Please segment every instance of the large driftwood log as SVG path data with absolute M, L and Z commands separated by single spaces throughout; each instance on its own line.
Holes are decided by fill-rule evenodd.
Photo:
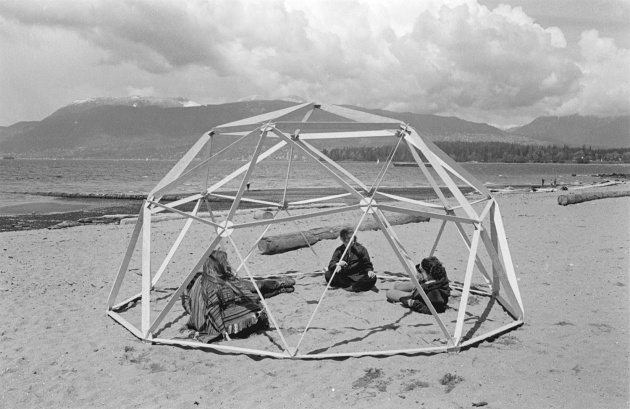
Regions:
M 301 233 L 297 231 L 295 232 L 271 236 L 265 236 L 258 242 L 258 248 L 261 254 L 268 255 L 277 254 L 305 247 L 313 244 L 325 239 L 335 239 L 339 237 L 339 232 L 344 228 L 350 228 L 354 229 L 356 225 L 349 225 L 340 225 L 321 227 L 308 230 Z M 408 215 L 397 215 L 389 215 L 387 219 L 391 225 L 398 225 L 410 223 L 426 222 L 431 220 L 427 217 Z M 378 230 L 379 228 L 374 219 L 366 219 L 358 229 L 362 231 L 369 230 Z
M 558 204 L 565 206 L 570 204 L 574 204 L 593 200 L 618 197 L 630 196 L 630 191 L 612 191 L 606 192 L 585 193 L 565 195 L 560 195 L 558 198 Z

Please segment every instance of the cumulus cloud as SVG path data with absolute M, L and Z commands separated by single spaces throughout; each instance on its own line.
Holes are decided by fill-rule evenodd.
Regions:
M 275 0 L 259 1 L 154 0 L 148 1 L 98 0 L 83 1 L 7 0 L 0 3 L 0 21 L 9 22 L 14 31 L 0 28 L 0 35 L 18 51 L 35 53 L 38 34 L 47 43 L 44 37 L 64 33 L 65 47 L 92 50 L 81 67 L 91 73 L 74 77 L 83 84 L 66 83 L 71 89 L 84 92 L 101 91 L 122 94 L 131 92 L 186 96 L 203 103 L 231 101 L 253 93 L 273 98 L 296 94 L 310 100 L 416 112 L 454 115 L 465 119 L 496 123 L 514 123 L 545 114 L 587 114 L 628 113 L 628 62 L 628 51 L 594 31 L 584 32 L 578 45 L 572 48 L 559 27 L 543 27 L 519 7 L 500 5 L 491 9 L 472 0 L 378 1 L 374 0 L 322 1 Z M 75 95 L 72 99 L 102 95 Z
M 572 97 L 567 99 L 553 113 L 557 115 L 575 114 L 604 116 L 615 115 L 628 115 L 630 111 L 630 50 L 617 47 L 611 38 L 601 38 L 597 30 L 589 30 L 582 33 L 579 43 L 582 58 L 579 63 L 582 73 L 579 83 L 579 91 Z

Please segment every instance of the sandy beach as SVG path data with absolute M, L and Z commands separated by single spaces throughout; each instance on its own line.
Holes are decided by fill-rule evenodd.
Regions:
M 3 316 L 0 331 L 0 407 L 217 408 L 317 408 L 385 408 L 412 407 L 435 408 L 565 408 L 588 407 L 627 408 L 630 404 L 629 272 L 630 268 L 630 197 L 597 200 L 564 207 L 557 204 L 559 192 L 496 194 L 503 217 L 525 307 L 525 324 L 516 330 L 457 353 L 314 360 L 273 359 L 143 343 L 105 314 L 107 298 L 134 225 L 91 225 L 59 230 L 29 230 L 0 232 L 0 310 Z M 440 330 L 431 318 L 385 302 L 385 293 L 396 281 L 384 278 L 377 283 L 378 291 L 357 294 L 335 289 L 328 292 L 303 347 L 307 351 L 356 351 L 411 347 L 441 342 Z M 254 253 L 247 266 L 256 274 L 299 272 L 295 292 L 270 299 L 270 305 L 288 336 L 288 343 L 294 343 L 324 289 L 322 276 L 310 273 L 326 262 L 339 241 L 325 240 L 313 246 L 320 261 L 307 248 L 270 257 Z M 203 250 L 204 230 L 194 232 L 155 293 L 156 300 L 166 300 L 197 255 Z M 429 252 L 441 223 L 434 221 L 396 227 L 396 231 L 418 259 Z M 436 254 L 444 263 L 452 281 L 461 281 L 467 256 L 455 231 L 445 233 Z M 391 271 L 395 279 L 402 270 L 379 231 L 361 232 L 359 239 L 369 249 L 377 271 Z M 158 240 L 178 234 L 182 220 L 155 223 L 153 262 L 157 269 L 170 243 Z M 230 341 L 237 345 L 273 348 L 279 342 L 274 334 L 256 334 L 248 339 Z M 179 308 L 169 315 L 162 337 L 175 337 L 186 319 Z M 138 261 L 133 260 L 122 298 L 139 291 Z M 508 318 L 497 307 L 480 326 L 497 327 Z M 257 237 L 254 231 L 241 234 L 242 251 L 247 252 Z M 471 322 L 488 301 L 471 297 Z M 339 220 L 332 218 L 299 223 L 305 230 Z M 628 183 L 600 190 L 630 190 Z M 140 308 L 130 305 L 129 317 L 137 316 Z M 450 322 L 457 312 L 447 311 L 443 318 Z M 449 304 L 456 308 L 459 299 L 456 295 Z M 233 251 L 232 264 L 239 264 Z

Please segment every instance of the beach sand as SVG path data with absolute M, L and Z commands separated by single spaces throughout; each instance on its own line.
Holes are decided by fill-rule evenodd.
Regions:
M 557 205 L 558 192 L 497 194 L 525 308 L 525 324 L 511 332 L 458 353 L 315 360 L 273 359 L 143 343 L 105 314 L 107 298 L 134 225 L 94 225 L 61 230 L 31 230 L 0 233 L 0 365 L 0 407 L 221 408 L 294 408 L 385 407 L 462 408 L 484 405 L 488 408 L 564 408 L 587 407 L 627 408 L 630 404 L 629 327 L 630 197 L 597 200 L 564 207 Z M 378 291 L 356 294 L 337 289 L 328 292 L 300 350 L 337 352 L 408 348 L 442 343 L 443 334 L 431 318 L 385 302 L 385 291 L 393 286 L 393 280 L 378 280 Z M 324 289 L 322 276 L 305 274 L 297 277 L 296 292 L 269 299 L 269 304 L 293 345 Z M 310 272 L 326 262 L 339 241 L 325 240 L 313 246 L 321 261 L 308 248 L 275 256 L 253 255 L 248 267 L 255 273 Z M 164 302 L 187 267 L 203 249 L 204 232 L 196 229 L 154 294 L 156 302 Z M 415 258 L 421 259 L 431 248 L 440 225 L 438 221 L 396 227 L 396 232 Z M 451 280 L 462 281 L 467 255 L 452 226 L 447 228 L 436 255 L 444 262 Z M 359 240 L 369 249 L 377 271 L 389 270 L 396 276 L 402 271 L 380 232 L 360 232 Z M 181 220 L 154 224 L 154 269 L 169 247 L 159 239 L 170 237 L 181 229 Z M 232 342 L 236 345 L 278 349 L 278 337 L 272 332 Z M 138 257 L 133 261 L 119 298 L 139 292 Z M 159 336 L 173 337 L 186 319 L 177 305 Z M 496 307 L 481 327 L 491 329 L 511 320 Z M 472 296 L 470 326 L 488 301 Z M 337 216 L 300 223 L 302 230 L 339 221 Z M 239 235 L 245 253 L 257 237 L 253 231 Z M 140 307 L 134 305 L 125 314 L 138 317 Z M 457 312 L 442 314 L 449 324 Z M 626 184 L 602 189 L 630 189 Z M 450 304 L 456 308 L 459 299 L 455 294 Z M 233 251 L 229 254 L 233 265 L 238 264 Z

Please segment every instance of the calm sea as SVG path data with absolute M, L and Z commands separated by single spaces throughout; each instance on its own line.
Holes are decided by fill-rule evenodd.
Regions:
M 173 161 L 139 160 L 42 160 L 17 159 L 13 160 L 0 160 L 0 207 L 30 202 L 54 200 L 49 197 L 31 195 L 36 192 L 147 194 L 170 169 L 177 162 Z M 463 167 L 488 186 L 510 186 L 539 185 L 544 177 L 546 185 L 555 179 L 559 184 L 592 183 L 603 179 L 591 176 L 597 174 L 630 173 L 630 164 L 513 164 L 463 163 Z M 292 163 L 288 182 L 290 187 L 338 187 L 317 164 L 306 161 L 296 161 Z M 285 185 L 288 161 L 275 161 L 262 163 L 257 166 L 251 180 L 251 189 L 281 188 Z M 426 186 L 427 182 L 418 167 L 398 167 L 390 166 L 380 185 L 390 187 Z M 217 182 L 246 163 L 241 161 L 220 161 L 202 177 L 188 182 L 174 193 L 198 192 L 207 177 L 210 184 Z M 341 165 L 370 187 L 384 163 L 345 162 Z M 238 177 L 225 185 L 224 190 L 235 190 L 239 185 L 242 177 Z

